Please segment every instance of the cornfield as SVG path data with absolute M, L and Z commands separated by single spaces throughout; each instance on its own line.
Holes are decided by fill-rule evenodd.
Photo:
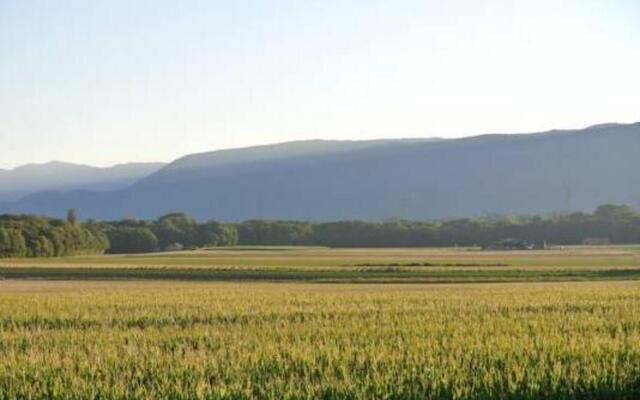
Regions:
M 182 283 L 168 282 L 108 283 L 86 288 L 87 283 L 53 284 L 22 283 L 28 290 L 3 290 L 0 281 L 0 399 L 121 399 L 144 398 L 200 399 L 496 399 L 640 398 L 640 282 L 425 285 L 334 285 L 291 283 Z

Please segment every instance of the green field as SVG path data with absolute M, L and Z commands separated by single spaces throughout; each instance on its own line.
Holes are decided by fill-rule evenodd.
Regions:
M 127 399 L 160 398 L 187 399 L 535 399 L 640 399 L 640 249 L 636 247 L 608 247 L 604 248 L 573 248 L 531 252 L 484 252 L 473 249 L 388 249 L 256 248 L 210 250 L 168 254 L 6 260 L 0 261 L 0 355 L 0 399 Z
M 487 252 L 474 249 L 337 249 L 315 248 L 251 248 L 215 249 L 186 252 L 139 255 L 126 255 L 0 260 L 0 276 L 9 279 L 31 278 L 50 279 L 148 279 L 228 281 L 279 281 L 411 283 L 430 282 L 495 282 L 520 281 L 612 280 L 640 279 L 640 247 L 613 247 L 596 248 L 576 247 L 572 248 L 538 251 L 502 252 Z

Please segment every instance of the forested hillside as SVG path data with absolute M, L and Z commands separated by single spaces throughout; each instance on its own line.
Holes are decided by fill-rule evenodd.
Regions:
M 253 219 L 286 219 L 318 221 L 406 219 L 410 220 L 447 219 L 495 214 L 526 215 L 573 211 L 589 212 L 601 204 L 612 203 L 640 206 L 640 123 L 627 125 L 606 124 L 576 131 L 559 131 L 522 135 L 488 135 L 452 140 L 399 140 L 364 142 L 308 141 L 213 152 L 183 157 L 126 189 L 103 193 L 86 192 L 48 193 L 30 196 L 16 203 L 0 205 L 0 212 L 41 214 L 63 216 L 69 206 L 77 208 L 84 217 L 115 220 L 130 216 L 151 220 L 178 209 L 201 221 L 212 219 L 229 222 Z

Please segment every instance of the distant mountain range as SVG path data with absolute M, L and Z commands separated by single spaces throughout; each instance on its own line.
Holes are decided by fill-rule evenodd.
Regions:
M 157 171 L 165 165 L 164 163 L 134 163 L 118 165 L 112 167 L 104 168 L 54 161 L 43 164 L 29 164 L 10 170 L 0 170 L 0 201 L 14 201 L 31 194 L 47 191 L 66 191 L 79 190 L 106 191 L 122 189 Z
M 252 218 L 322 220 L 355 219 L 376 220 L 393 218 L 426 219 L 477 216 L 491 214 L 528 214 L 575 210 L 589 211 L 603 203 L 623 203 L 640 208 L 640 123 L 626 125 L 604 124 L 581 130 L 570 130 L 518 135 L 485 135 L 460 139 L 420 139 L 365 141 L 306 141 L 211 152 L 186 156 L 121 189 L 99 192 L 84 187 L 80 190 L 33 194 L 14 202 L 0 205 L 0 212 L 27 212 L 62 216 L 69 207 L 77 208 L 81 216 L 105 219 L 132 217 L 150 218 L 174 211 L 184 211 L 200 219 L 241 220 Z

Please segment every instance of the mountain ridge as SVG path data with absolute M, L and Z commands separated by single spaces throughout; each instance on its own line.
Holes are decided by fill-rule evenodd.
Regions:
M 101 193 L 88 191 L 74 192 L 40 193 L 0 208 L 6 212 L 32 212 L 60 215 L 73 206 L 85 217 L 112 219 L 127 217 L 153 218 L 169 212 L 184 211 L 200 219 L 215 219 L 231 221 L 256 218 L 321 220 L 354 219 L 375 220 L 392 218 L 423 219 L 467 217 L 491 214 L 535 214 L 571 210 L 588 212 L 605 203 L 622 203 L 640 207 L 640 159 L 640 123 L 628 124 L 603 124 L 579 130 L 557 130 L 528 134 L 490 134 L 464 138 L 439 140 L 321 141 L 304 141 L 201 153 L 180 158 L 125 188 Z
M 0 170 L 0 201 L 16 201 L 26 196 L 49 191 L 66 191 L 82 189 L 100 191 L 114 190 L 126 187 L 163 167 L 165 163 L 135 163 L 117 164 L 111 167 L 98 167 L 59 161 L 50 161 L 45 163 L 31 163 L 19 166 L 9 170 Z

